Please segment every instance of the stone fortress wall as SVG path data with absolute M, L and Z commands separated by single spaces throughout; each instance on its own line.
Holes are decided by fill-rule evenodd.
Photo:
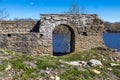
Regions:
M 104 45 L 102 37 L 104 30 L 103 20 L 102 22 L 101 18 L 100 20 L 96 14 L 78 14 L 74 15 L 66 14 L 41 14 L 41 18 L 40 21 L 1 21 L 0 24 L 0 48 L 14 50 L 18 52 L 20 52 L 32 54 L 53 54 L 52 41 L 52 36 L 54 28 L 60 25 L 64 25 L 70 29 L 72 38 L 75 38 L 71 41 L 72 51 L 70 52 L 75 52 L 88 49 L 95 47 L 102 46 Z

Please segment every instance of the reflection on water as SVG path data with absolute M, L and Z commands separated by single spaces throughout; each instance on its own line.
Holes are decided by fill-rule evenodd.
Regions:
M 53 52 L 58 53 L 69 53 L 70 51 L 70 44 L 71 36 L 67 34 L 53 34 Z
M 105 45 L 110 48 L 119 50 L 120 52 L 120 33 L 104 33 L 103 38 Z

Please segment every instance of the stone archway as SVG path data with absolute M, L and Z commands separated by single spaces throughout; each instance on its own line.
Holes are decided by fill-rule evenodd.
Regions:
M 63 55 L 74 52 L 75 50 L 75 33 L 71 26 L 65 24 L 61 24 L 57 26 L 55 26 L 55 27 L 52 34 L 52 41 L 53 55 L 59 55 L 57 56 L 62 55 Z
M 59 15 L 42 15 L 41 20 L 41 24 L 39 32 L 40 30 L 40 34 L 44 35 L 42 37 L 47 44 L 42 44 L 45 45 L 45 49 L 44 49 L 46 53 L 49 51 L 49 53 L 53 55 L 54 51 L 53 44 L 53 32 L 57 26 L 62 25 L 66 26 L 69 30 L 71 33 L 70 37 L 71 35 L 71 40 L 69 44 L 71 46 L 70 49 L 69 53 L 80 51 L 80 47 L 82 46 L 79 45 L 80 39 L 80 34 L 78 32 L 77 24 L 73 21 L 72 21 L 69 19 L 67 19 L 67 16 Z

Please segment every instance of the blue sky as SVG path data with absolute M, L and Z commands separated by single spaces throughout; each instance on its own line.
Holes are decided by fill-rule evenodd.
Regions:
M 58 14 L 56 13 L 60 14 L 63 13 L 63 12 L 68 10 L 71 4 L 75 1 L 79 4 L 79 7 L 84 7 L 86 12 L 89 14 L 98 14 L 100 18 L 106 21 L 115 22 L 116 22 L 120 21 L 120 0 L 0 0 L 0 9 L 6 8 L 10 16 L 9 19 L 18 18 L 29 18 L 40 19 L 40 14 Z

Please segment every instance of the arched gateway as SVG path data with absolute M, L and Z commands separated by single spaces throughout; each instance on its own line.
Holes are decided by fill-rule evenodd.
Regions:
M 47 35 L 45 36 L 50 35 L 46 38 L 51 41 L 51 46 L 50 44 L 52 52 L 52 53 L 56 55 L 58 55 L 62 53 L 63 54 L 72 53 L 70 52 L 75 52 L 77 50 L 78 44 L 75 43 L 78 42 L 79 42 L 77 38 L 79 38 L 79 35 L 76 27 L 74 23 L 66 21 L 57 21 L 53 23 L 52 23 L 48 21 L 46 22 L 45 23 L 49 22 L 47 23 L 50 23 L 45 25 L 47 25 L 46 27 L 47 33 L 46 31 L 45 34 L 44 33 L 44 32 L 42 32 L 42 30 L 44 31 L 42 28 L 45 28 L 44 26 L 42 27 L 41 25 L 40 32 L 42 33 L 45 35 Z M 55 32 L 56 28 L 57 30 L 58 34 L 62 34 L 61 37 L 63 38 L 60 38 L 60 35 L 59 36 L 57 35 L 55 36 L 56 33 Z M 60 29 L 64 29 L 62 30 L 65 32 L 60 32 Z M 69 31 L 68 35 L 66 32 L 65 34 L 66 29 L 68 33 Z
M 98 46 L 97 45 L 98 44 L 92 45 L 92 42 L 93 41 L 95 41 L 91 38 L 95 38 L 91 35 L 95 35 L 93 34 L 97 32 L 94 30 L 92 30 L 92 28 L 96 28 L 94 27 L 101 29 L 96 33 L 100 33 L 98 35 L 103 33 L 103 25 L 101 28 L 102 23 L 100 23 L 100 21 L 97 16 L 98 15 L 58 15 L 52 14 L 50 15 L 48 14 L 43 15 L 45 14 L 41 15 L 41 20 L 40 33 L 44 35 L 45 39 L 49 40 L 50 41 L 50 45 L 49 46 L 51 47 L 49 47 L 53 55 L 53 53 L 69 53 L 79 51 L 83 49 L 90 48 Z M 69 33 L 70 38 L 64 39 L 67 37 L 67 36 L 62 39 L 57 37 L 55 37 L 53 33 L 55 32 L 56 28 L 58 33 L 63 25 L 64 27 L 68 28 L 68 31 L 70 31 L 70 35 Z M 99 23 L 97 25 L 92 23 L 94 23 L 94 17 L 97 20 L 99 20 Z M 99 41 L 97 41 L 101 43 L 101 44 L 98 45 L 99 46 L 102 45 L 102 38 L 100 37 L 98 37 Z M 65 44 L 63 44 L 64 40 L 66 40 L 69 42 Z M 87 43 L 88 42 L 90 41 L 91 43 L 88 44 Z M 70 46 L 66 46 L 66 44 L 68 45 Z M 61 48 L 65 47 L 64 48 L 64 49 Z M 57 38 L 59 39 L 54 39 Z M 60 43 L 55 43 L 58 42 Z M 62 34 L 61 32 L 60 34 Z M 90 46 L 89 44 L 90 44 L 91 44 Z M 96 35 L 97 37 L 97 34 Z M 68 49 L 65 49 L 66 48 Z
M 76 51 L 75 50 L 75 34 L 73 29 L 69 26 L 65 24 L 61 24 L 61 25 L 56 26 L 54 30 L 53 29 L 52 42 L 53 54 L 56 55 L 62 55 Z

